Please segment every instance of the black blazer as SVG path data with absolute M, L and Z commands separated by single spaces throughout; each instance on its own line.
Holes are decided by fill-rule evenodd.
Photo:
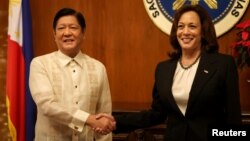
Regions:
M 203 141 L 207 140 L 208 126 L 220 124 L 241 124 L 241 116 L 239 92 L 238 75 L 237 68 L 233 59 L 232 56 L 220 54 L 218 53 L 210 54 L 202 52 L 200 60 L 190 93 L 185 116 L 180 111 L 176 103 L 171 90 L 172 89 L 173 79 L 178 60 L 169 60 L 158 63 L 155 73 L 155 82 L 153 90 L 153 102 L 150 110 L 140 111 L 142 112 L 115 116 L 116 122 L 116 129 L 115 133 L 131 131 L 140 128 L 148 127 L 162 123 L 166 121 L 165 141 Z

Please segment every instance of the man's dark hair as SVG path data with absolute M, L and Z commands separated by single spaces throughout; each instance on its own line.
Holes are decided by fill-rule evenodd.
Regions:
M 60 18 L 64 16 L 72 15 L 75 16 L 78 22 L 82 29 L 82 33 L 85 29 L 86 27 L 85 19 L 83 15 L 79 12 L 75 11 L 74 9 L 68 8 L 63 8 L 57 12 L 54 18 L 53 23 L 53 28 L 55 31 L 57 23 Z

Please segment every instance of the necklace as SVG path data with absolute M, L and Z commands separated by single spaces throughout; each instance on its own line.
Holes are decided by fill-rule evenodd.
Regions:
M 195 60 L 193 63 L 186 67 L 182 64 L 181 57 L 180 57 L 179 61 L 181 68 L 184 68 L 182 69 L 186 70 L 190 68 L 195 64 L 196 64 L 196 63 L 199 59 L 201 55 L 201 53 Z

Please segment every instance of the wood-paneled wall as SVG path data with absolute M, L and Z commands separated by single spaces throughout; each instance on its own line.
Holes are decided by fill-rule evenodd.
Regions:
M 169 37 L 155 26 L 147 14 L 143 4 L 143 0 L 111 0 L 107 1 L 93 0 L 76 0 L 72 1 L 66 0 L 44 0 L 40 1 L 30 1 L 31 5 L 33 28 L 33 36 L 35 56 L 41 55 L 56 50 L 52 32 L 52 23 L 55 12 L 63 7 L 71 7 L 84 13 L 87 24 L 87 28 L 86 35 L 83 46 L 83 51 L 102 62 L 106 66 L 109 78 L 112 96 L 113 105 L 114 109 L 121 108 L 142 108 L 149 107 L 151 100 L 151 94 L 153 85 L 155 68 L 158 62 L 167 58 L 167 53 L 171 48 L 169 42 Z M 247 100 L 250 99 L 250 83 L 247 83 L 247 76 L 250 80 L 250 75 L 249 70 L 240 73 L 240 77 L 242 110 L 250 112 L 250 102 Z M 234 28 L 219 38 L 220 47 L 220 52 L 230 54 L 230 44 L 235 39 L 236 29 Z M 246 13 L 241 21 L 245 20 L 250 18 L 250 9 L 248 8 Z M 134 103 L 138 105 L 138 107 L 130 107 L 128 103 Z
M 6 67 L 7 49 L 7 38 L 8 20 L 8 1 L 2 0 L 0 0 L 0 140 L 7 141 L 11 140 L 10 139 L 9 131 L 8 127 L 7 116 L 7 109 L 5 99 L 6 101 L 5 91 L 6 91 L 5 87 L 6 73 Z

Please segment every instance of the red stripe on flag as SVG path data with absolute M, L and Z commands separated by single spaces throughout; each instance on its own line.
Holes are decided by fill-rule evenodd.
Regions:
M 6 85 L 6 89 L 7 97 L 9 101 L 8 105 L 9 126 L 13 126 L 14 127 L 10 127 L 10 130 L 13 141 L 25 141 L 25 64 L 23 55 L 22 51 L 22 47 L 14 41 L 9 38 L 11 37 L 8 37 L 8 41 L 7 62 L 7 72 Z

